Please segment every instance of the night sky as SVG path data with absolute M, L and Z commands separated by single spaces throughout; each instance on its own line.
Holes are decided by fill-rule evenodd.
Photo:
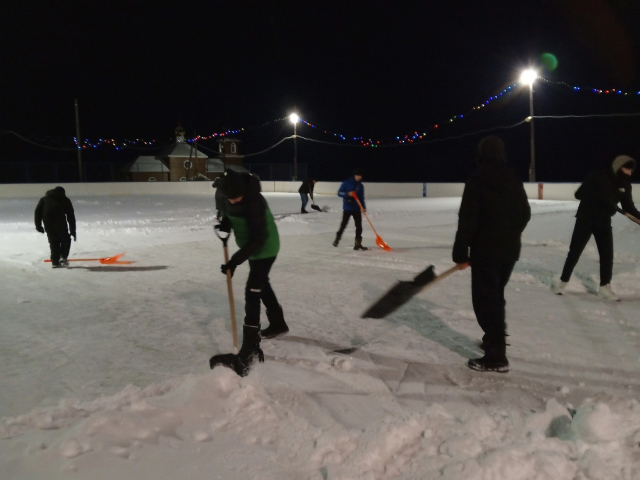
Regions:
M 640 113 L 640 3 L 636 0 L 477 1 L 407 2 L 310 2 L 265 2 L 13 2 L 2 10 L 0 131 L 11 131 L 50 147 L 71 147 L 75 135 L 74 98 L 79 100 L 82 137 L 95 142 L 100 138 L 171 140 L 174 127 L 180 122 L 189 134 L 207 135 L 231 129 L 247 128 L 238 137 L 246 154 L 262 151 L 294 132 L 291 123 L 279 120 L 294 111 L 320 129 L 298 124 L 298 135 L 351 147 L 298 140 L 298 162 L 308 165 L 310 177 L 334 181 L 347 177 L 355 166 L 365 168 L 365 181 L 464 181 L 472 170 L 475 144 L 486 134 L 475 131 L 516 124 L 528 115 L 528 87 L 515 89 L 476 113 L 471 109 L 519 80 L 520 70 L 533 65 L 550 83 L 539 81 L 534 86 L 535 115 L 568 115 Z M 535 120 L 538 181 L 579 181 L 590 171 L 623 152 L 640 159 L 640 116 Z M 76 153 L 39 148 L 4 133 L 0 138 L 0 162 L 76 162 Z M 529 159 L 529 123 L 493 132 L 505 138 L 510 162 L 525 181 Z M 123 164 L 145 151 L 119 150 L 102 146 L 85 154 L 86 162 Z M 292 163 L 293 143 L 290 139 L 266 153 L 247 158 L 246 163 Z M 360 147 L 319 131 L 323 130 L 382 141 L 380 148 Z M 559 82 L 574 86 L 624 90 L 630 95 L 596 94 L 584 89 L 577 92 Z M 540 59 L 543 53 L 553 53 L 559 62 L 555 70 L 544 69 Z M 428 134 L 412 144 L 398 144 L 396 138 L 415 132 Z M 206 148 L 216 148 L 213 140 L 198 142 Z M 466 117 L 449 123 L 454 114 Z M 459 139 L 432 142 L 465 134 Z

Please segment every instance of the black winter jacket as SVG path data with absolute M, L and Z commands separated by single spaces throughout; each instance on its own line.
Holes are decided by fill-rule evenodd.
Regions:
M 53 233 L 71 233 L 72 236 L 76 234 L 76 223 L 73 206 L 70 200 L 60 186 L 46 192 L 45 196 L 41 198 L 35 210 L 34 219 L 36 228 L 41 228 L 43 223 L 45 231 Z
M 452 256 L 455 263 L 463 263 L 476 260 L 495 262 L 519 260 L 521 245 L 521 235 L 531 217 L 531 211 L 523 184 L 505 162 L 498 160 L 485 160 L 474 175 L 466 183 L 459 212 L 459 222 Z
M 637 218 L 640 218 L 640 214 L 633 203 L 630 177 L 622 174 L 616 175 L 610 167 L 592 172 L 585 180 L 575 193 L 575 198 L 581 200 L 575 217 L 587 222 L 593 226 L 606 227 L 611 225 L 611 218 L 617 211 L 617 204 L 621 204 L 623 210 Z
M 305 180 L 300 187 L 298 191 L 300 193 L 310 194 L 311 199 L 313 199 L 314 184 L 313 180 Z

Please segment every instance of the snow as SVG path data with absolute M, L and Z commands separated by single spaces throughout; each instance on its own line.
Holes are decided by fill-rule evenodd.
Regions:
M 532 201 L 533 219 L 524 234 L 522 256 L 507 288 L 510 374 L 486 374 L 467 369 L 466 360 L 481 355 L 478 344 L 481 334 L 470 302 L 470 270 L 460 271 L 423 292 L 385 320 L 360 319 L 360 314 L 397 280 L 411 278 L 431 263 L 439 273 L 448 270 L 460 199 L 368 199 L 369 217 L 392 253 L 376 248 L 370 226 L 364 221 L 366 253 L 353 251 L 353 224 L 349 225 L 338 249 L 330 246 L 340 221 L 341 199 L 331 196 L 315 196 L 326 212 L 283 216 L 277 220 L 283 246 L 270 276 L 291 330 L 290 336 L 261 343 L 267 360 L 242 379 L 225 368 L 208 369 L 210 355 L 233 351 L 226 280 L 218 269 L 223 260 L 222 247 L 212 232 L 214 196 L 72 197 L 78 221 L 78 242 L 73 244 L 71 258 L 99 258 L 125 252 L 132 265 L 102 265 L 97 262 L 74 262 L 69 269 L 53 269 L 41 260 L 49 257 L 46 238 L 34 231 L 32 216 L 37 199 L 0 200 L 0 272 L 3 278 L 0 347 L 0 467 L 3 479 L 324 479 L 359 480 L 388 479 L 542 480 L 549 479 L 640 479 L 640 316 L 640 270 L 638 266 L 638 226 L 618 215 L 613 222 L 616 255 L 612 288 L 623 300 L 612 304 L 597 298 L 598 254 L 591 240 L 563 297 L 551 295 L 548 285 L 563 266 L 574 222 L 576 202 Z M 298 194 L 264 194 L 276 215 L 299 211 Z M 239 266 L 233 280 L 238 322 L 242 321 L 244 285 L 249 268 Z

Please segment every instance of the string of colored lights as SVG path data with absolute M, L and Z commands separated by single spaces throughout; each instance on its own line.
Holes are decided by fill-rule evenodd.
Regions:
M 553 81 L 542 77 L 538 77 L 538 79 L 547 83 L 552 84 L 565 86 L 575 91 L 584 91 L 599 94 L 610 94 L 626 96 L 631 95 L 640 95 L 640 91 L 636 92 L 626 92 L 620 89 L 602 89 L 591 87 L 585 87 L 573 86 L 563 81 Z

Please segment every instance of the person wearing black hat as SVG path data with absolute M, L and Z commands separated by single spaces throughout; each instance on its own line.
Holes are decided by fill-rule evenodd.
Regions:
M 249 173 L 239 173 L 229 170 L 222 179 L 220 188 L 226 197 L 224 215 L 219 227 L 222 232 L 233 232 L 239 249 L 226 264 L 221 265 L 221 272 L 226 275 L 229 270 L 233 276 L 236 267 L 249 260 L 249 274 L 245 289 L 245 314 L 242 346 L 237 355 L 231 354 L 216 355 L 210 359 L 210 366 L 222 365 L 232 369 L 240 376 L 247 375 L 251 366 L 257 357 L 261 362 L 265 360 L 260 345 L 261 338 L 273 338 L 287 333 L 289 329 L 284 319 L 283 312 L 269 281 L 269 273 L 278 253 L 280 245 L 278 231 L 274 218 L 265 199 L 261 194 L 260 180 Z M 261 301 L 265 306 L 269 326 L 260 332 L 260 315 Z
M 216 189 L 215 194 L 216 220 L 220 221 L 222 219 L 226 200 L 223 193 L 220 187 L 221 183 L 221 177 L 216 177 L 211 187 Z
M 368 250 L 368 247 L 362 246 L 362 215 L 360 207 L 354 198 L 357 197 L 366 213 L 366 208 L 364 188 L 361 182 L 363 174 L 362 170 L 358 168 L 354 170 L 352 177 L 344 181 L 338 191 L 338 196 L 343 197 L 343 215 L 342 220 L 334 241 L 332 246 L 337 247 L 348 222 L 350 217 L 353 217 L 356 229 L 355 236 L 354 250 Z
M 308 179 L 303 182 L 298 191 L 300 195 L 302 204 L 301 213 L 305 214 L 309 212 L 305 208 L 308 202 L 309 196 L 311 197 L 312 202 L 314 201 L 313 196 L 314 186 L 317 180 L 312 179 Z
M 506 355 L 506 328 L 504 291 L 516 262 L 519 258 L 521 246 L 521 235 L 530 219 L 531 212 L 523 184 L 507 164 L 504 144 L 498 136 L 489 136 L 480 141 L 477 151 L 478 169 L 466 183 L 459 212 L 459 221 L 452 254 L 453 261 L 463 268 L 471 264 L 472 303 L 479 325 L 484 332 L 482 347 L 485 353 L 483 357 L 469 360 L 468 366 L 474 370 L 508 372 L 509 365 Z
M 632 197 L 632 190 L 630 178 L 636 167 L 635 159 L 625 155 L 615 157 L 610 167 L 592 172 L 585 180 L 575 193 L 575 197 L 580 201 L 576 215 L 576 221 L 568 253 L 561 276 L 552 282 L 552 291 L 559 295 L 563 294 L 581 254 L 593 234 L 600 258 L 600 287 L 597 295 L 607 300 L 616 301 L 621 300 L 611 289 L 610 284 L 612 276 L 614 254 L 611 218 L 617 211 L 618 202 L 622 207 L 623 211 L 639 219 L 640 213 L 635 207 Z
M 35 210 L 34 217 L 36 230 L 43 234 L 46 232 L 50 247 L 50 257 L 53 268 L 57 268 L 68 265 L 68 259 L 71 243 L 70 235 L 76 241 L 77 237 L 76 232 L 76 223 L 73 205 L 67 196 L 63 187 L 58 186 L 53 189 L 46 192 L 45 196 L 41 198 Z

